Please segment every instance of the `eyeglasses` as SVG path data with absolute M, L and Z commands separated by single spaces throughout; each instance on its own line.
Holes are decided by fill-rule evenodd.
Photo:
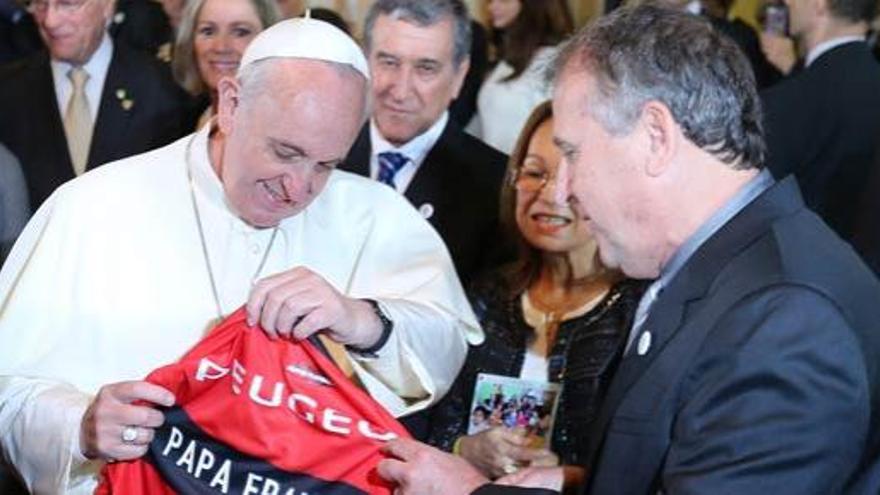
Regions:
M 54 2 L 50 0 L 30 0 L 26 5 L 27 10 L 33 15 L 43 15 L 53 6 L 58 13 L 65 15 L 70 15 L 79 11 L 85 5 L 92 0 L 55 0 Z
M 549 183 L 556 178 L 555 175 L 551 175 L 544 169 L 533 166 L 524 165 L 517 170 L 513 178 L 513 185 L 518 191 L 530 193 L 535 193 L 543 189 Z

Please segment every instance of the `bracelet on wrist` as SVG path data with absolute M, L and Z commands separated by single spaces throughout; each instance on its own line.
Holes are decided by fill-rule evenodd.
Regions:
M 366 348 L 361 348 L 349 345 L 345 346 L 351 351 L 365 357 L 377 357 L 377 353 L 387 342 L 390 337 L 391 332 L 393 328 L 393 322 L 382 310 L 377 301 L 370 299 L 360 299 L 370 305 L 379 321 L 382 327 L 379 339 L 372 345 Z

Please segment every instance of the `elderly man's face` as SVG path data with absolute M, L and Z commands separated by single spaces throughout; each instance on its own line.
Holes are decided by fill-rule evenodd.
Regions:
M 402 145 L 421 134 L 433 125 L 458 94 L 469 64 L 465 61 L 456 67 L 453 61 L 454 45 L 454 25 L 451 19 L 446 19 L 431 26 L 422 27 L 381 14 L 375 22 L 372 33 L 372 44 L 369 61 L 373 79 L 372 90 L 375 107 L 373 117 L 383 137 L 395 145 Z
M 558 81 L 553 100 L 555 141 L 562 155 L 559 174 L 567 169 L 575 208 L 593 234 L 598 244 L 602 261 L 606 266 L 621 269 L 628 275 L 640 278 L 655 277 L 658 266 L 653 261 L 654 244 L 651 240 L 650 204 L 643 167 L 650 152 L 649 144 L 637 128 L 623 136 L 611 135 L 586 109 L 597 93 L 593 78 L 586 71 L 566 69 Z
M 37 2 L 33 9 L 35 19 L 39 27 L 39 32 L 45 43 L 52 58 L 75 65 L 85 64 L 96 50 L 105 32 L 107 24 L 113 12 L 114 1 L 110 0 L 64 0 L 60 2 L 53 0 L 49 2 Z
M 279 60 L 263 62 L 272 64 L 264 78 L 263 87 L 239 100 L 239 86 L 227 77 L 220 82 L 218 124 L 225 140 L 218 168 L 229 203 L 243 220 L 256 227 L 273 227 L 283 219 L 297 214 L 307 207 L 323 189 L 332 171 L 345 156 L 362 124 L 365 101 L 366 81 L 353 73 L 323 62 L 307 60 Z

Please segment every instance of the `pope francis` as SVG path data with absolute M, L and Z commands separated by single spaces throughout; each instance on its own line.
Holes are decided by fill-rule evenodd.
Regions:
M 339 344 L 340 357 L 374 398 L 398 416 L 424 408 L 448 389 L 464 358 L 468 341 L 477 343 L 482 337 L 441 239 L 407 202 L 389 187 L 333 169 L 348 151 L 367 114 L 368 68 L 359 47 L 341 31 L 317 20 L 293 18 L 261 33 L 245 51 L 237 76 L 220 81 L 218 113 L 211 125 L 165 148 L 100 167 L 60 187 L 32 218 L 0 273 L 0 448 L 33 493 L 91 493 L 102 462 L 140 457 L 164 418 L 153 405 L 172 405 L 175 397 L 167 390 L 139 381 L 153 369 L 176 360 L 221 318 L 246 304 L 249 323 L 277 338 L 304 338 L 317 332 Z

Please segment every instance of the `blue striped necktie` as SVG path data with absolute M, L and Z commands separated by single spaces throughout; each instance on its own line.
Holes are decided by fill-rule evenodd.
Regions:
M 377 180 L 394 188 L 396 188 L 394 180 L 395 176 L 399 171 L 410 159 L 403 154 L 396 152 L 384 152 L 378 154 L 378 159 L 379 171 Z

